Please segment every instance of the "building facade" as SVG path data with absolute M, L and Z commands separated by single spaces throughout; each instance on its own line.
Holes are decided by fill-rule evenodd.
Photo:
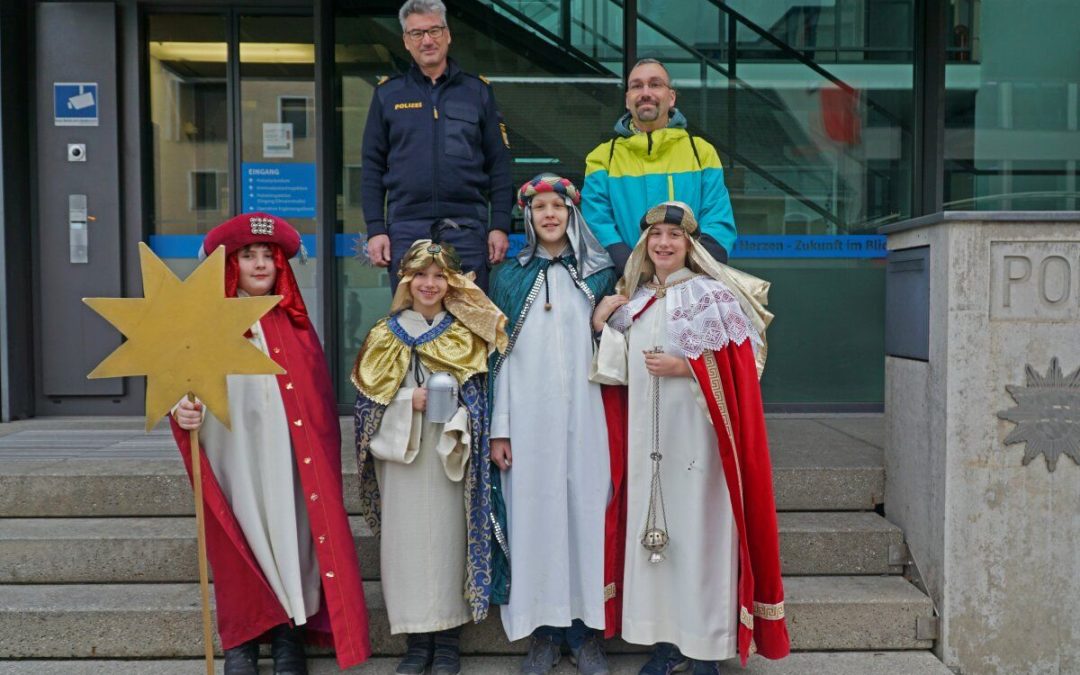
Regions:
M 1068 0 L 448 0 L 453 58 L 491 81 L 509 130 L 515 182 L 552 170 L 580 182 L 587 151 L 609 137 L 623 106 L 623 80 L 629 64 L 649 55 L 667 63 L 692 132 L 710 139 L 721 154 L 740 235 L 731 264 L 773 281 L 770 363 L 762 383 L 770 410 L 875 411 L 883 406 L 886 256 L 882 225 L 943 211 L 1072 211 L 1080 204 L 1080 65 L 1075 38 L 1080 6 Z M 300 228 L 311 259 L 294 269 L 326 346 L 342 405 L 352 398 L 346 373 L 367 330 L 390 307 L 388 273 L 356 258 L 366 233 L 360 205 L 360 138 L 378 79 L 409 67 L 396 14 L 399 3 L 376 0 L 27 2 L 0 0 L 0 109 L 2 164 L 0 190 L 0 414 L 4 420 L 40 415 L 137 414 L 143 405 L 141 381 L 88 381 L 84 375 L 119 343 L 119 336 L 79 301 L 83 296 L 140 296 L 137 244 L 145 241 L 181 276 L 192 270 L 201 235 L 235 213 L 272 210 Z

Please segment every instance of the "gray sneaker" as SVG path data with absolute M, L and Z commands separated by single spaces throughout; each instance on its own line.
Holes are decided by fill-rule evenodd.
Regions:
M 609 669 L 605 654 L 599 640 L 595 634 L 590 634 L 578 650 L 571 650 L 571 661 L 577 665 L 577 670 L 580 675 L 609 675 Z
M 720 663 L 716 661 L 707 661 L 693 660 L 693 666 L 692 675 L 721 675 Z
M 547 675 L 558 663 L 561 658 L 561 650 L 559 645 L 540 637 L 530 636 L 530 649 L 522 663 L 521 670 L 522 675 Z

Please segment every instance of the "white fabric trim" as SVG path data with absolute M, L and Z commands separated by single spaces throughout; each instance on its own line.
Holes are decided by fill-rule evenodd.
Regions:
M 732 342 L 741 346 L 748 338 L 757 346 L 764 344 L 741 307 L 735 294 L 721 282 L 702 275 L 667 290 L 668 333 L 670 340 L 689 358 L 699 358 L 704 351 L 719 351 Z
M 664 298 L 667 316 L 667 331 L 670 340 L 686 358 L 699 358 L 703 352 L 721 350 L 731 342 L 740 345 L 749 338 L 756 350 L 765 344 L 741 307 L 736 296 L 724 283 L 704 275 L 699 275 L 685 281 L 668 287 Z M 640 313 L 655 294 L 655 289 L 643 286 L 637 289 L 633 298 L 614 313 L 609 322 L 611 327 L 624 334 L 629 328 L 634 316 Z

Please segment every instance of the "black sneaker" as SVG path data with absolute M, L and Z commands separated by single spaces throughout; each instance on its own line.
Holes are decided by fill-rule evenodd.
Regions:
M 693 660 L 693 666 L 692 675 L 721 675 L 720 664 L 718 661 L 707 661 Z
M 580 648 L 571 650 L 571 661 L 576 665 L 579 675 L 609 675 L 608 663 L 599 639 L 593 632 L 584 641 Z
M 639 670 L 639 675 L 669 675 L 687 670 L 692 664 L 691 660 L 682 655 L 678 648 L 674 645 L 669 643 L 657 643 L 649 661 Z
M 257 640 L 252 640 L 241 645 L 224 651 L 224 675 L 258 675 L 258 668 L 257 663 L 259 652 L 259 644 Z
M 304 645 L 302 637 L 302 628 L 285 624 L 275 627 L 271 632 L 271 653 L 274 663 L 274 675 L 308 675 Z
M 431 675 L 457 675 L 461 671 L 460 648 L 460 627 L 434 633 L 434 655 L 432 661 Z
M 419 633 L 406 635 L 407 647 L 406 653 L 394 672 L 398 675 L 423 675 L 433 659 L 434 645 L 433 634 L 429 633 Z
M 561 657 L 561 650 L 559 645 L 544 637 L 533 635 L 530 638 L 530 647 L 522 663 L 520 671 L 522 675 L 547 675 L 558 663 Z

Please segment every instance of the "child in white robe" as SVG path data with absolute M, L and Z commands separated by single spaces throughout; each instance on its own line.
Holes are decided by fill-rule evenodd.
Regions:
M 492 298 L 512 324 L 508 353 L 494 359 L 492 370 L 494 394 L 491 431 L 492 459 L 501 470 L 501 495 L 505 503 L 510 587 L 500 614 L 508 638 L 513 641 L 531 635 L 529 651 L 520 668 L 524 675 L 546 675 L 558 662 L 565 642 L 582 675 L 603 675 L 609 671 L 597 632 L 605 628 L 604 563 L 605 514 L 610 490 L 608 439 L 600 386 L 587 381 L 594 345 L 589 326 L 596 300 L 612 293 L 617 279 L 611 259 L 589 231 L 578 210 L 580 196 L 572 181 L 543 173 L 522 185 L 518 197 L 528 225 L 526 248 L 494 272 L 491 288 Z
M 376 324 L 367 337 L 352 372 L 357 391 L 356 424 L 363 513 L 379 537 L 383 591 L 392 633 L 407 633 L 408 650 L 395 672 L 404 675 L 424 673 L 430 665 L 433 675 L 452 675 L 460 671 L 459 634 L 461 625 L 486 617 L 490 584 L 490 475 L 486 428 L 486 376 L 489 353 L 506 348 L 505 318 L 462 271 L 453 248 L 427 239 L 416 242 L 400 264 L 400 278 L 390 315 Z M 428 416 L 429 394 L 426 384 L 435 372 L 449 373 L 461 391 L 449 421 L 435 421 Z

